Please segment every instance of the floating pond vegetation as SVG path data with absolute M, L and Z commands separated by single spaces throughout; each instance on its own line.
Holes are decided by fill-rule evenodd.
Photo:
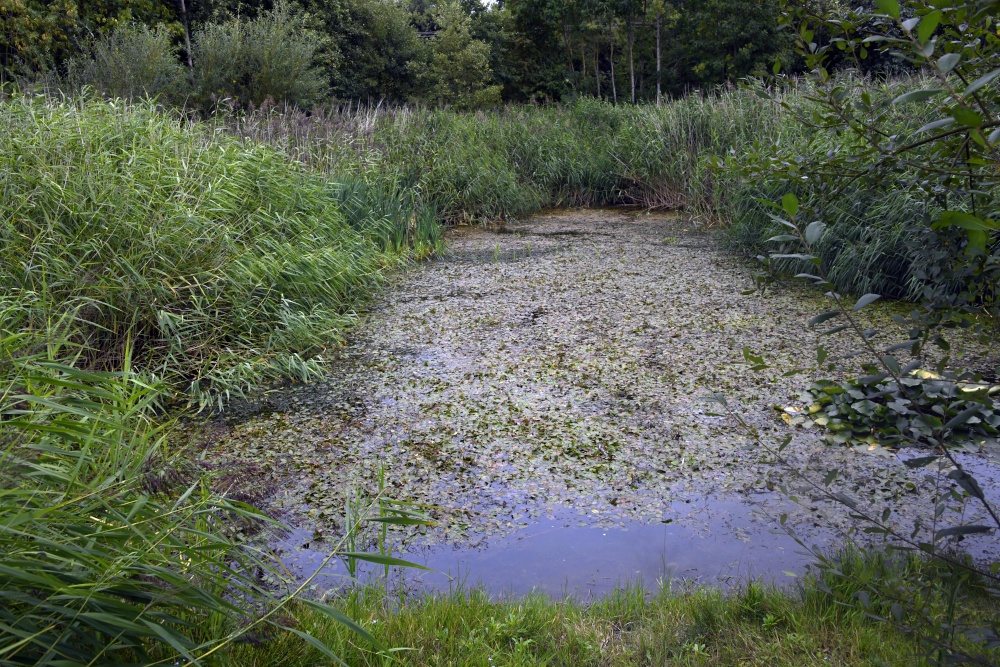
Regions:
M 676 508 L 712 495 L 728 508 L 749 503 L 765 518 L 783 514 L 807 542 L 821 535 L 843 535 L 853 527 L 849 509 L 801 494 L 797 505 L 773 490 L 795 484 L 794 478 L 702 399 L 712 392 L 722 393 L 765 438 L 794 435 L 785 456 L 799 469 L 823 479 L 832 467 L 843 470 L 835 485 L 881 512 L 890 501 L 901 522 L 928 515 L 933 487 L 922 470 L 910 470 L 895 457 L 877 457 L 825 443 L 817 429 L 791 428 L 771 407 L 791 404 L 815 377 L 783 374 L 816 358 L 817 335 L 804 324 L 821 306 L 816 295 L 792 288 L 753 294 L 750 267 L 718 251 L 708 236 L 682 217 L 589 210 L 546 214 L 506 228 L 502 234 L 468 226 L 451 230 L 447 256 L 410 268 L 363 319 L 331 367 L 328 382 L 284 389 L 262 398 L 256 414 L 233 413 L 209 444 L 214 455 L 258 463 L 279 490 L 272 503 L 316 545 L 341 534 L 347 490 L 378 493 L 378 470 L 384 470 L 386 492 L 395 499 L 433 506 L 437 526 L 414 528 L 394 536 L 407 550 L 483 548 L 548 521 L 582 529 L 620 530 L 627 527 L 677 525 L 694 532 L 719 520 L 711 513 L 683 513 Z M 744 361 L 744 347 L 767 355 L 772 368 L 759 373 Z M 831 360 L 846 355 L 848 341 L 824 340 Z M 752 539 L 765 547 L 783 538 L 755 529 Z M 994 453 L 984 452 L 975 460 L 993 471 Z M 886 312 L 875 308 L 870 315 L 891 328 Z M 844 379 L 859 369 L 846 365 L 834 374 Z

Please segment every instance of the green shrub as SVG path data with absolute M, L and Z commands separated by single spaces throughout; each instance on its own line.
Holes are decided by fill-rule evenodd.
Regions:
M 192 48 L 195 67 L 195 93 L 203 109 L 211 109 L 223 102 L 236 107 L 260 106 L 268 101 L 294 105 L 307 108 L 323 97 L 325 85 L 322 73 L 314 64 L 320 37 L 306 28 L 303 18 L 294 12 L 291 3 L 277 3 L 272 11 L 251 19 L 236 17 L 221 23 L 209 23 L 194 35 Z
M 169 33 L 161 26 L 153 29 L 137 24 L 129 24 L 91 41 L 86 45 L 83 55 L 69 62 L 69 79 L 75 87 L 90 86 L 104 96 L 129 100 L 152 96 L 165 104 L 180 104 L 184 102 L 189 88 L 186 71 L 179 61 Z

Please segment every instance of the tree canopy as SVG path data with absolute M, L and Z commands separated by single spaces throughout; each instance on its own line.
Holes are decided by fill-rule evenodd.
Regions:
M 93 43 L 132 26 L 155 30 L 171 39 L 177 62 L 195 69 L 197 56 L 208 64 L 226 56 L 205 51 L 206 44 L 232 44 L 219 36 L 233 33 L 236 24 L 277 12 L 296 17 L 310 34 L 310 71 L 322 80 L 322 97 L 346 100 L 421 101 L 467 108 L 511 102 L 558 100 L 582 96 L 600 97 L 618 103 L 648 101 L 770 70 L 776 60 L 791 64 L 791 38 L 779 28 L 777 0 L 508 0 L 489 4 L 481 0 L 0 0 L 0 73 L 6 79 L 26 79 L 41 73 L 64 76 L 73 60 L 95 53 Z

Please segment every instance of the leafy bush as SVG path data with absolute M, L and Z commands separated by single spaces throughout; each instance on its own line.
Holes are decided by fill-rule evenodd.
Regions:
M 296 105 L 307 108 L 323 97 L 325 85 L 322 73 L 314 64 L 320 37 L 310 30 L 289 2 L 281 2 L 271 11 L 252 19 L 237 17 L 221 23 L 209 23 L 194 35 L 192 48 L 195 67 L 195 93 L 203 109 L 211 109 L 223 102 L 237 107 L 260 106 L 267 101 Z
M 777 144 L 731 161 L 784 195 L 766 211 L 774 226 L 765 263 L 791 268 L 828 297 L 832 310 L 812 317 L 810 327 L 840 318 L 822 337 L 850 331 L 857 346 L 844 357 L 867 356 L 866 374 L 849 383 L 818 382 L 809 389 L 809 415 L 786 416 L 786 421 L 834 429 L 833 441 L 887 443 L 908 448 L 907 467 L 927 467 L 934 508 L 914 519 L 893 516 L 895 509 L 853 499 L 844 484 L 835 486 L 842 470 L 830 469 L 821 483 L 783 457 L 792 435 L 768 449 L 797 482 L 792 494 L 801 492 L 846 506 L 869 534 L 882 535 L 886 550 L 922 553 L 930 566 L 864 583 L 853 597 L 869 615 L 911 633 L 932 664 L 992 664 L 1000 638 L 995 622 L 977 623 L 960 603 L 971 585 L 1000 598 L 1000 563 L 990 554 L 979 560 L 955 552 L 962 539 L 1000 530 L 1000 513 L 957 450 L 996 444 L 1000 420 L 989 383 L 961 367 L 962 354 L 953 354 L 946 328 L 960 326 L 993 344 L 1000 306 L 996 298 L 1000 275 L 999 130 L 993 128 L 1000 106 L 998 39 L 992 1 L 933 2 L 878 0 L 874 11 L 863 6 L 824 16 L 788 2 L 786 19 L 798 28 L 798 47 L 810 70 L 809 107 L 794 110 L 790 120 L 815 136 L 791 149 Z M 875 204 L 898 197 L 914 202 L 917 213 L 901 223 L 920 305 L 895 321 L 907 327 L 906 340 L 885 344 L 857 315 L 881 297 L 878 292 L 847 299 L 834 283 L 824 245 L 859 194 Z M 833 76 L 828 69 L 832 54 L 846 53 L 863 60 L 871 49 L 925 68 L 927 78 L 899 80 L 891 91 Z M 833 579 L 855 584 L 837 561 L 820 560 L 821 581 Z M 937 346 L 935 373 L 927 371 L 929 345 Z M 950 600 L 944 608 L 926 602 L 929 596 Z M 828 354 L 819 346 L 816 369 L 822 367 Z M 763 361 L 746 350 L 748 360 L 763 369 Z M 759 438 L 745 420 L 740 421 L 753 437 Z
M 87 43 L 83 55 L 69 61 L 69 78 L 75 87 L 89 86 L 105 96 L 130 100 L 146 97 L 153 97 L 166 104 L 182 104 L 187 96 L 188 88 L 187 73 L 179 61 L 169 33 L 161 26 L 155 29 L 129 23 Z

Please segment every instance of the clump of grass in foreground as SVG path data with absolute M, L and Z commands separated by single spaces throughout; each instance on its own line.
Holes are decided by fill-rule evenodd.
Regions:
M 379 288 L 386 274 L 416 246 L 418 256 L 434 252 L 439 242 L 436 221 L 412 198 L 401 198 L 398 190 L 363 191 L 316 176 L 275 150 L 184 124 L 149 104 L 132 105 L 86 100 L 67 103 L 18 95 L 0 104 L 0 287 L 41 344 L 52 321 L 73 317 L 72 338 L 85 352 L 85 368 L 120 370 L 126 347 L 132 346 L 137 367 L 202 403 L 280 378 L 308 379 L 321 372 L 317 361 L 353 322 L 357 305 Z
M 241 548 L 240 527 L 271 521 L 247 505 L 214 492 L 206 478 L 184 476 L 164 465 L 148 466 L 161 451 L 163 430 L 150 419 L 161 390 L 128 371 L 108 374 L 73 369 L 74 348 L 54 336 L 46 350 L 31 355 L 29 335 L 6 328 L 7 323 L 22 324 L 13 308 L 0 297 L 0 367 L 18 379 L 0 383 L 0 661 L 5 665 L 152 664 L 156 655 L 173 660 L 221 648 L 236 638 L 263 608 L 241 603 L 270 601 L 273 595 L 260 585 L 259 574 L 267 565 L 257 554 Z
M 81 350 L 64 338 L 68 323 L 54 323 L 44 350 L 36 351 L 31 332 L 22 330 L 23 315 L 0 293 L 0 647 L 0 664 L 7 666 L 82 667 L 88 665 L 225 664 L 235 642 L 257 641 L 286 626 L 282 609 L 311 582 L 293 582 L 256 535 L 282 526 L 252 504 L 265 496 L 259 471 L 247 466 L 198 463 L 170 457 L 163 439 L 171 424 L 155 417 L 164 388 L 131 371 L 127 349 L 121 372 L 93 372 L 75 368 Z M 360 639 L 378 642 L 332 608 L 313 601 L 301 601 L 302 606 L 353 626 Z M 309 633 L 293 630 L 302 639 L 320 647 Z M 410 512 L 402 521 L 412 524 L 415 516 Z M 395 521 L 391 509 L 381 520 Z
M 627 586 L 588 606 L 575 601 L 556 602 L 540 594 L 518 599 L 492 600 L 482 590 L 460 591 L 447 596 L 399 599 L 376 586 L 354 591 L 337 602 L 340 608 L 367 627 L 374 628 L 384 644 L 411 648 L 396 655 L 398 665 L 501 665 L 508 667 L 545 664 L 570 666 L 689 665 L 771 666 L 776 665 L 896 665 L 909 667 L 928 663 L 914 638 L 872 617 L 858 603 L 858 592 L 899 568 L 921 567 L 915 562 L 853 552 L 842 557 L 851 577 L 835 581 L 827 573 L 821 589 L 808 582 L 795 591 L 750 582 L 730 595 L 714 588 L 679 591 L 664 590 L 649 596 L 640 586 Z M 300 608 L 295 611 L 298 626 L 320 637 L 351 665 L 381 665 L 383 658 L 357 645 L 348 632 L 311 611 Z M 296 643 L 291 636 L 278 638 L 260 647 L 239 649 L 235 657 L 240 664 L 314 667 L 327 664 L 318 653 Z M 982 593 L 966 599 L 968 614 L 989 622 L 999 611 L 996 600 Z M 947 591 L 925 592 L 928 604 L 937 604 L 945 614 L 949 601 Z

